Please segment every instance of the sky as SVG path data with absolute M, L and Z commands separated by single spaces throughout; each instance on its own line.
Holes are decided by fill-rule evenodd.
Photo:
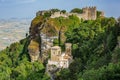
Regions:
M 42 10 L 48 10 L 53 8 L 64 9 L 68 11 L 69 11 L 74 8 L 82 8 L 88 6 L 96 6 L 97 8 L 97 10 L 104 11 L 105 15 L 105 16 L 110 17 L 114 17 L 116 18 L 120 16 L 120 0 L 0 0 L 0 19 L 4 19 L 17 18 L 34 18 L 35 16 L 37 11 Z

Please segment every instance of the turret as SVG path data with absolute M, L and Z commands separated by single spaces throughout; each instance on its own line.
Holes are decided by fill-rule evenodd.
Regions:
M 71 56 L 71 48 L 72 44 L 70 43 L 66 43 L 65 46 L 66 49 L 65 54 L 66 54 L 70 56 Z
M 54 61 L 59 61 L 59 57 L 61 54 L 61 48 L 59 46 L 55 46 L 51 48 L 51 60 Z
M 94 7 L 90 7 L 89 10 L 89 17 L 88 15 L 89 19 L 90 20 L 96 20 L 97 13 L 96 8 L 96 6 L 92 6 Z

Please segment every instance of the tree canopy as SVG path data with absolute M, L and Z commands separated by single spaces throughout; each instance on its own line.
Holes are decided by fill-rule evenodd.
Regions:
M 83 13 L 83 10 L 79 8 L 75 8 L 70 11 L 72 13 Z
M 117 22 L 113 17 L 107 18 L 102 18 L 100 17 L 95 20 L 81 20 L 77 17 L 73 15 L 72 15 L 67 18 L 60 17 L 56 18 L 49 18 L 46 24 L 47 26 L 41 32 L 49 34 L 49 36 L 53 36 L 57 35 L 61 28 L 62 35 L 60 39 L 61 39 L 61 43 L 63 44 L 66 42 L 72 43 L 72 53 L 74 61 L 71 63 L 68 69 L 62 69 L 58 72 L 56 74 L 55 80 L 119 80 L 120 78 L 120 48 L 118 44 L 119 43 L 120 43 L 119 37 L 120 39 L 120 24 L 119 19 Z M 26 38 L 18 42 L 14 43 L 5 49 L 1 51 L 0 52 L 0 80 L 49 80 L 50 78 L 45 72 L 46 66 L 42 63 L 38 61 L 32 63 L 29 58 L 28 51 L 26 47 L 29 43 L 28 38 Z M 43 21 L 45 17 L 43 16 L 38 16 L 32 20 L 31 27 L 32 33 L 34 34 L 36 29 L 35 25 L 39 23 L 43 23 L 45 21 Z M 76 8 L 71 11 L 71 12 L 75 12 L 80 13 L 83 11 L 81 9 L 77 9 Z M 54 40 L 54 45 L 56 45 L 59 43 L 56 38 L 56 40 Z M 55 9 L 52 11 L 60 11 L 56 9 Z M 59 45 L 63 47 L 64 49 L 64 45 Z

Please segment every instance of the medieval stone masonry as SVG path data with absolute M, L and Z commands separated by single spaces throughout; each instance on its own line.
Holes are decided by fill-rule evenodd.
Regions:
M 84 13 L 78 14 L 80 13 L 69 13 L 65 12 L 67 13 L 63 13 L 59 11 L 60 12 L 54 12 L 53 15 L 52 13 L 50 17 L 52 18 L 61 17 L 65 17 L 66 18 L 70 16 L 71 15 L 76 15 L 79 19 L 88 20 L 96 20 L 97 16 L 97 11 L 96 7 L 84 7 L 86 8 L 82 8 L 83 12 Z M 50 10 L 46 11 L 38 11 L 36 14 L 36 16 L 43 15 L 47 12 L 50 12 Z M 100 16 L 104 16 L 104 14 L 102 11 Z
M 68 68 L 70 63 L 74 60 L 73 59 L 71 53 L 71 45 L 73 44 L 69 43 L 66 43 L 65 46 L 66 50 L 65 48 L 65 52 L 61 52 L 61 48 L 59 46 L 55 46 L 51 47 L 51 57 L 48 61 L 48 65 L 47 63 L 48 66 L 52 65 L 50 66 L 54 65 L 58 68 Z

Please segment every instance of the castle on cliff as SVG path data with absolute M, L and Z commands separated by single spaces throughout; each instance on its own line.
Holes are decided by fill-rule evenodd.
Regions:
M 65 43 L 65 52 L 62 52 L 60 47 L 59 46 L 55 46 L 51 47 L 51 57 L 48 61 L 47 67 L 48 66 L 49 66 L 48 70 L 49 68 L 50 70 L 50 66 L 54 65 L 58 68 L 68 68 L 70 64 L 73 60 L 73 58 L 71 52 L 71 45 L 73 44 L 69 43 Z
M 66 18 L 70 16 L 71 15 L 76 15 L 79 19 L 88 20 L 96 20 L 97 16 L 97 10 L 95 6 L 93 7 L 88 7 L 82 8 L 82 11 L 84 12 L 80 13 L 67 13 L 69 12 L 64 13 L 60 12 L 60 11 L 52 13 L 50 17 L 52 18 L 61 17 L 65 17 Z M 38 11 L 36 14 L 36 16 L 43 15 L 46 13 L 50 12 L 50 10 L 46 10 L 48 11 Z M 100 16 L 104 16 L 104 12 L 101 11 L 101 12 Z

